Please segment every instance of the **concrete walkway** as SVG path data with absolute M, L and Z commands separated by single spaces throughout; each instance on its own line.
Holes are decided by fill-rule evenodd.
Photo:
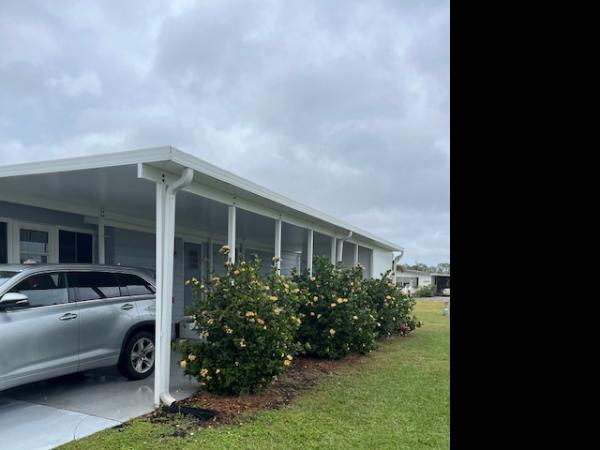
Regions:
M 0 392 L 0 448 L 9 450 L 45 450 L 120 424 L 133 418 L 150 412 L 154 409 L 153 400 L 153 376 L 141 381 L 130 381 L 120 375 L 115 368 L 104 368 L 30 384 Z M 179 357 L 173 353 L 171 372 L 171 392 L 176 399 L 182 399 L 194 393 L 199 387 L 198 383 L 185 377 L 177 364 Z

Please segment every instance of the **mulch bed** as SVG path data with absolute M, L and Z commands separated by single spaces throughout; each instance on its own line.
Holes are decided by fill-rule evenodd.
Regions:
M 298 394 L 314 386 L 322 379 L 336 373 L 341 369 L 363 364 L 368 360 L 368 356 L 356 355 L 351 355 L 338 361 L 323 360 L 305 357 L 297 357 L 289 368 L 270 387 L 259 393 L 240 396 L 227 396 L 201 391 L 186 399 L 176 402 L 176 405 L 209 409 L 217 412 L 216 416 L 211 419 L 197 422 L 198 426 L 212 427 L 227 424 L 239 424 L 241 415 L 248 412 L 254 412 L 267 409 L 278 409 L 290 403 Z M 163 422 L 168 420 L 164 413 L 154 412 L 147 416 L 152 422 Z

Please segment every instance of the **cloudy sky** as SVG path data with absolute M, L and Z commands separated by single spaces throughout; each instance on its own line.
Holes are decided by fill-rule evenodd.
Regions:
M 171 145 L 406 247 L 403 262 L 435 264 L 449 260 L 449 0 L 414 0 L 194 1 L 37 1 L 3 0 L 0 4 L 0 164 L 47 159 L 165 145 Z

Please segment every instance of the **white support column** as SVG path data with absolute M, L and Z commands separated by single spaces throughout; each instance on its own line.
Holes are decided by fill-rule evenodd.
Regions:
M 353 265 L 354 267 L 358 266 L 359 258 L 359 246 L 357 242 L 355 245 L 354 252 Z
M 175 213 L 176 195 L 179 190 L 192 182 L 194 171 L 190 168 L 186 168 L 180 178 L 167 187 L 164 182 L 157 184 L 156 213 L 156 257 L 157 281 L 155 339 L 155 366 L 154 399 L 157 406 L 162 402 L 169 406 L 175 401 L 169 392 L 170 382 L 170 369 L 172 326 L 174 255 L 175 227 Z
M 228 209 L 228 245 L 230 250 L 228 258 L 230 262 L 235 264 L 236 260 L 236 254 L 235 250 L 236 246 L 236 207 L 232 204 Z
M 98 222 L 98 264 L 105 264 L 105 225 L 104 208 L 101 208 L 99 217 Z
M 307 238 L 307 269 L 310 275 L 312 275 L 313 260 L 314 234 L 313 230 L 309 228 Z
M 164 226 L 166 191 L 167 188 L 165 184 L 157 184 L 156 195 L 156 282 L 155 319 L 155 368 L 154 391 L 154 402 L 155 406 L 160 406 L 160 397 L 162 386 L 163 374 L 162 355 L 164 348 L 162 345 L 163 336 L 162 329 L 163 320 L 164 288 L 164 260 L 163 256 L 164 250 L 165 231 Z
M 280 273 L 281 265 L 281 236 L 282 222 L 280 218 L 275 221 L 275 235 L 274 250 L 274 254 L 276 261 L 277 272 Z
M 171 332 L 172 328 L 173 284 L 174 251 L 175 227 L 175 196 L 167 192 L 165 196 L 165 204 L 163 244 L 163 284 L 161 293 L 162 313 L 160 324 L 160 340 L 158 346 L 161 350 L 158 364 L 161 368 L 161 376 L 162 380 L 160 387 L 161 398 L 164 402 L 167 395 L 167 404 L 175 400 L 169 395 L 170 377 Z
M 335 265 L 336 261 L 336 239 L 337 238 L 333 237 L 331 239 L 331 252 L 330 257 L 331 263 Z
M 337 256 L 336 262 L 342 262 L 343 260 L 343 253 L 344 239 L 338 239 Z

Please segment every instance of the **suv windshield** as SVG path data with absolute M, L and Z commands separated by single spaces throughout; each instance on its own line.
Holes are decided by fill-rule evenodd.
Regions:
M 4 284 L 7 281 L 18 273 L 19 272 L 5 271 L 0 271 L 0 285 Z

